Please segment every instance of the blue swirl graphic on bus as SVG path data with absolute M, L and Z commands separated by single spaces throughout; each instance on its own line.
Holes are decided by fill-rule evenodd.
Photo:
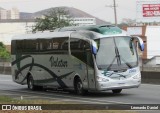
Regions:
M 107 77 L 110 77 L 115 74 L 120 77 L 122 77 L 126 78 L 126 75 L 121 74 L 119 73 L 111 72 L 104 70 L 106 71 L 102 72 L 103 75 Z
M 66 84 L 62 81 L 62 79 L 68 76 L 74 72 L 74 71 L 64 74 L 60 76 L 59 76 L 56 74 L 51 70 L 44 66 L 40 64 L 38 64 L 34 62 L 34 58 L 32 56 L 28 55 L 24 56 L 20 57 L 22 58 L 16 59 L 16 60 L 12 62 L 12 66 L 18 63 L 27 58 L 32 58 L 32 62 L 25 65 L 21 67 L 20 66 L 20 70 L 19 68 L 18 70 L 15 74 L 15 80 L 18 80 L 19 77 L 17 76 L 22 76 L 22 74 L 21 74 L 23 70 L 29 67 L 28 73 L 29 72 L 32 70 L 33 66 L 39 67 L 43 69 L 49 73 L 53 78 L 52 81 L 54 82 L 55 81 L 63 88 L 67 88 Z M 23 83 L 27 78 L 27 76 L 28 72 L 24 77 L 19 83 Z

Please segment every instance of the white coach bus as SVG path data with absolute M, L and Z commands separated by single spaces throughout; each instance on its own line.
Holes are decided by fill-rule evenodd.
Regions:
M 65 28 L 58 31 L 52 32 L 43 33 L 27 34 L 14 37 L 11 42 L 12 66 L 12 73 L 13 81 L 20 84 L 27 84 L 29 89 L 34 90 L 38 87 L 44 87 L 61 88 L 67 90 L 75 90 L 77 94 L 83 95 L 88 91 L 101 91 L 112 90 L 113 93 L 120 93 L 123 89 L 132 88 L 136 88 L 140 86 L 141 80 L 141 75 L 140 73 L 138 55 L 135 43 L 139 46 L 140 50 L 144 51 L 144 45 L 142 40 L 138 37 L 133 37 L 127 36 L 125 32 L 118 28 L 113 26 L 90 26 L 89 29 L 75 30 L 66 31 Z

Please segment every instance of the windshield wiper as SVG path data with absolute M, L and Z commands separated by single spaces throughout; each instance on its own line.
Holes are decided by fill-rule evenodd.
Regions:
M 107 70 L 109 70 L 113 64 L 116 58 L 116 55 L 110 64 L 107 68 Z
M 115 46 L 115 51 L 117 60 L 117 64 L 120 65 L 121 65 L 121 62 L 120 57 L 121 57 L 119 53 L 119 51 L 115 43 L 116 48 Z
M 132 66 L 127 62 L 126 61 L 122 56 L 121 58 L 124 62 L 129 68 L 132 68 Z
M 127 62 L 126 61 L 122 56 L 120 56 L 119 52 L 117 47 L 114 48 L 116 48 L 116 52 L 117 62 L 120 67 L 121 63 L 121 60 L 124 61 L 125 64 L 130 68 L 132 68 L 132 66 Z
M 115 38 L 113 39 L 114 41 L 115 47 L 115 51 L 116 55 L 110 64 L 107 68 L 107 70 L 109 70 L 113 64 L 117 57 L 117 64 L 120 65 L 121 64 L 120 57 L 118 49 L 116 45 Z
M 115 38 L 114 38 L 115 50 L 116 55 L 109 66 L 108 65 L 107 70 L 109 70 L 113 64 L 117 57 L 117 63 L 119 67 L 121 64 L 121 60 L 123 60 L 126 65 L 130 68 L 132 68 L 132 66 L 127 62 L 126 61 L 123 57 L 120 56 L 118 48 L 115 41 Z
M 133 56 L 134 54 L 134 52 L 132 43 L 133 39 L 131 39 L 129 43 L 130 50 L 132 53 Z
M 118 48 L 115 41 L 115 37 L 114 39 L 115 47 L 116 58 L 117 56 L 117 62 L 120 67 L 121 63 L 121 60 L 123 60 L 126 65 L 130 68 L 132 68 L 132 66 L 127 62 L 126 61 L 122 56 L 120 56 Z

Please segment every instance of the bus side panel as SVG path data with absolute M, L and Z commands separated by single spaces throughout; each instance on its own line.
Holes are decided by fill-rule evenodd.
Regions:
M 28 74 L 30 66 L 30 62 L 32 62 L 32 58 L 27 58 L 26 60 L 25 55 L 13 55 L 11 56 L 12 58 L 12 69 L 11 69 L 13 81 L 14 81 L 20 84 L 26 84 L 27 83 L 26 76 Z
M 72 58 L 70 60 L 72 64 L 72 69 L 74 70 L 74 74 L 76 75 L 72 76 L 71 80 L 72 78 L 72 83 L 74 83 L 74 78 L 75 76 L 79 76 L 79 77 L 81 80 L 84 88 L 87 89 L 88 89 L 88 80 L 87 73 L 88 75 L 87 70 L 87 65 L 83 62 L 77 58 L 73 56 L 69 57 Z

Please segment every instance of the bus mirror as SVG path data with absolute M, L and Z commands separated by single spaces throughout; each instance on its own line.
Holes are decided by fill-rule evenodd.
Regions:
M 97 48 L 98 50 L 97 43 L 94 41 L 92 41 L 92 52 L 95 56 L 97 53 Z
M 138 41 L 138 45 L 140 50 L 143 51 L 144 51 L 144 43 L 142 39 L 140 37 L 136 36 L 137 37 L 132 37 Z

